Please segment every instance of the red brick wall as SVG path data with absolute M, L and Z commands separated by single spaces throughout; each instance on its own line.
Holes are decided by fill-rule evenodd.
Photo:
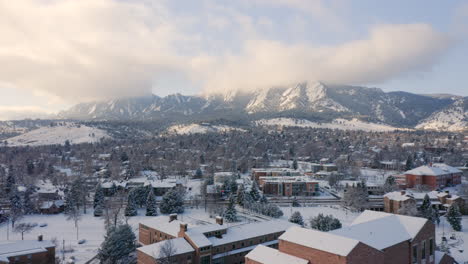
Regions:
M 17 261 L 15 257 L 10 257 L 9 259 L 11 264 L 28 264 L 32 263 L 37 264 L 54 264 L 55 262 L 55 248 L 47 248 L 47 252 L 32 254 L 31 259 L 28 258 L 28 255 L 23 255 L 19 256 L 18 255 L 19 259 Z
M 362 243 L 359 243 L 349 254 L 347 258 L 347 263 L 350 264 L 360 264 L 364 263 L 383 264 L 385 256 L 383 252 Z
M 385 255 L 385 259 L 384 262 L 385 264 L 404 263 L 411 263 L 410 254 L 410 245 L 409 241 L 404 241 L 400 243 L 387 248 L 383 250 Z
M 412 247 L 417 244 L 418 252 L 418 262 L 416 263 L 421 264 L 422 246 L 424 240 L 426 243 L 426 264 L 429 264 L 434 262 L 429 262 L 430 257 L 429 252 L 430 244 L 429 246 L 429 242 L 432 237 L 435 244 L 435 225 L 431 222 L 426 220 L 426 224 L 421 229 L 411 243 L 410 252 L 410 257 L 412 257 Z
M 185 253 L 187 254 L 182 254 L 174 256 L 171 259 L 171 263 L 185 264 L 192 263 L 193 263 L 193 261 L 194 257 L 192 253 Z M 137 250 L 137 263 L 140 264 L 158 264 L 158 262 L 155 258 L 155 257 L 148 255 L 142 252 Z M 188 258 L 190 255 L 190 261 Z
M 297 244 L 282 240 L 279 240 L 279 250 L 284 253 L 299 257 L 300 258 L 306 259 L 313 263 L 341 264 L 345 264 L 347 258 L 333 254 L 315 249 L 310 248 Z
M 158 242 L 168 239 L 176 238 L 174 236 L 164 233 L 152 228 L 146 226 L 142 224 L 139 224 L 139 242 L 144 245 L 152 244 Z

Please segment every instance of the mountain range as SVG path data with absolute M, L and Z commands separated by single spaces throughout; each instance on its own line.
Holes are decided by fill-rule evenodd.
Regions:
M 154 95 L 78 104 L 58 114 L 58 118 L 85 120 L 150 120 L 167 119 L 173 121 L 185 121 L 189 120 L 202 121 L 209 119 L 242 119 L 253 120 L 283 117 L 298 118 L 323 122 L 331 121 L 338 118 L 350 119 L 355 118 L 368 122 L 385 124 L 397 127 L 448 130 L 462 130 L 467 128 L 468 120 L 468 97 L 455 96 L 443 94 L 437 95 L 422 95 L 405 92 L 385 92 L 380 89 L 345 85 L 333 85 L 320 82 L 304 82 L 289 86 L 281 86 L 247 92 L 243 91 L 210 94 L 197 96 L 190 96 L 175 94 L 162 97 Z

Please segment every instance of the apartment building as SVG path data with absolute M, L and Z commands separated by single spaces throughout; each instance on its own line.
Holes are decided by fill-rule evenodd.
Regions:
M 267 195 L 284 196 L 311 196 L 316 195 L 319 191 L 319 184 L 316 180 L 312 179 L 307 176 L 299 176 L 295 177 L 282 176 L 278 177 L 259 177 L 259 186 L 263 193 Z

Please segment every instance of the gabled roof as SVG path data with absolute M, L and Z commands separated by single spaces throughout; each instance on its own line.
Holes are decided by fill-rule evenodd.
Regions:
M 308 229 L 302 228 L 296 226 L 288 229 L 284 234 L 279 237 L 279 240 L 287 241 L 293 243 L 308 247 L 342 256 L 347 256 L 360 242 L 360 241 L 331 233 Z
M 358 216 L 353 222 L 352 225 L 356 225 L 364 223 L 368 224 L 373 221 L 384 218 L 389 220 L 384 221 L 395 221 L 393 218 L 397 219 L 404 228 L 413 240 L 428 220 L 424 218 L 393 214 L 374 211 L 366 210 Z
M 257 262 L 265 264 L 305 264 L 309 263 L 307 260 L 281 252 L 277 250 L 263 245 L 259 245 L 245 256 L 245 257 Z
M 170 222 L 169 223 L 168 218 L 164 217 L 155 217 L 154 218 L 144 219 L 139 223 L 149 227 L 150 227 L 172 236 L 177 237 L 180 230 L 180 224 L 185 222 L 183 222 L 179 220 L 174 220 Z
M 450 174 L 455 173 L 459 173 L 463 172 L 459 170 L 458 169 L 442 163 L 437 163 L 430 166 L 424 165 L 405 172 L 405 174 L 418 175 L 425 175 L 434 176 Z
M 172 243 L 172 247 L 174 251 L 172 255 L 178 255 L 193 252 L 195 251 L 189 243 L 183 238 L 173 238 L 175 239 L 165 240 L 160 242 L 137 248 L 137 250 L 142 252 L 157 259 L 165 256 L 161 256 L 161 249 L 164 245 L 168 243 Z

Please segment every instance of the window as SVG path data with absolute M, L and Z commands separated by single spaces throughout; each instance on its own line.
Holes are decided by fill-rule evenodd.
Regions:
M 413 263 L 417 263 L 417 254 L 418 252 L 417 245 L 414 245 L 412 251 L 412 261 Z
M 429 241 L 429 255 L 432 256 L 434 255 L 434 240 L 432 237 Z
M 421 249 L 421 259 L 424 260 L 425 260 L 426 256 L 426 241 L 423 241 Z
M 32 259 L 32 255 L 30 254 L 26 256 L 28 257 L 27 258 L 30 260 Z

